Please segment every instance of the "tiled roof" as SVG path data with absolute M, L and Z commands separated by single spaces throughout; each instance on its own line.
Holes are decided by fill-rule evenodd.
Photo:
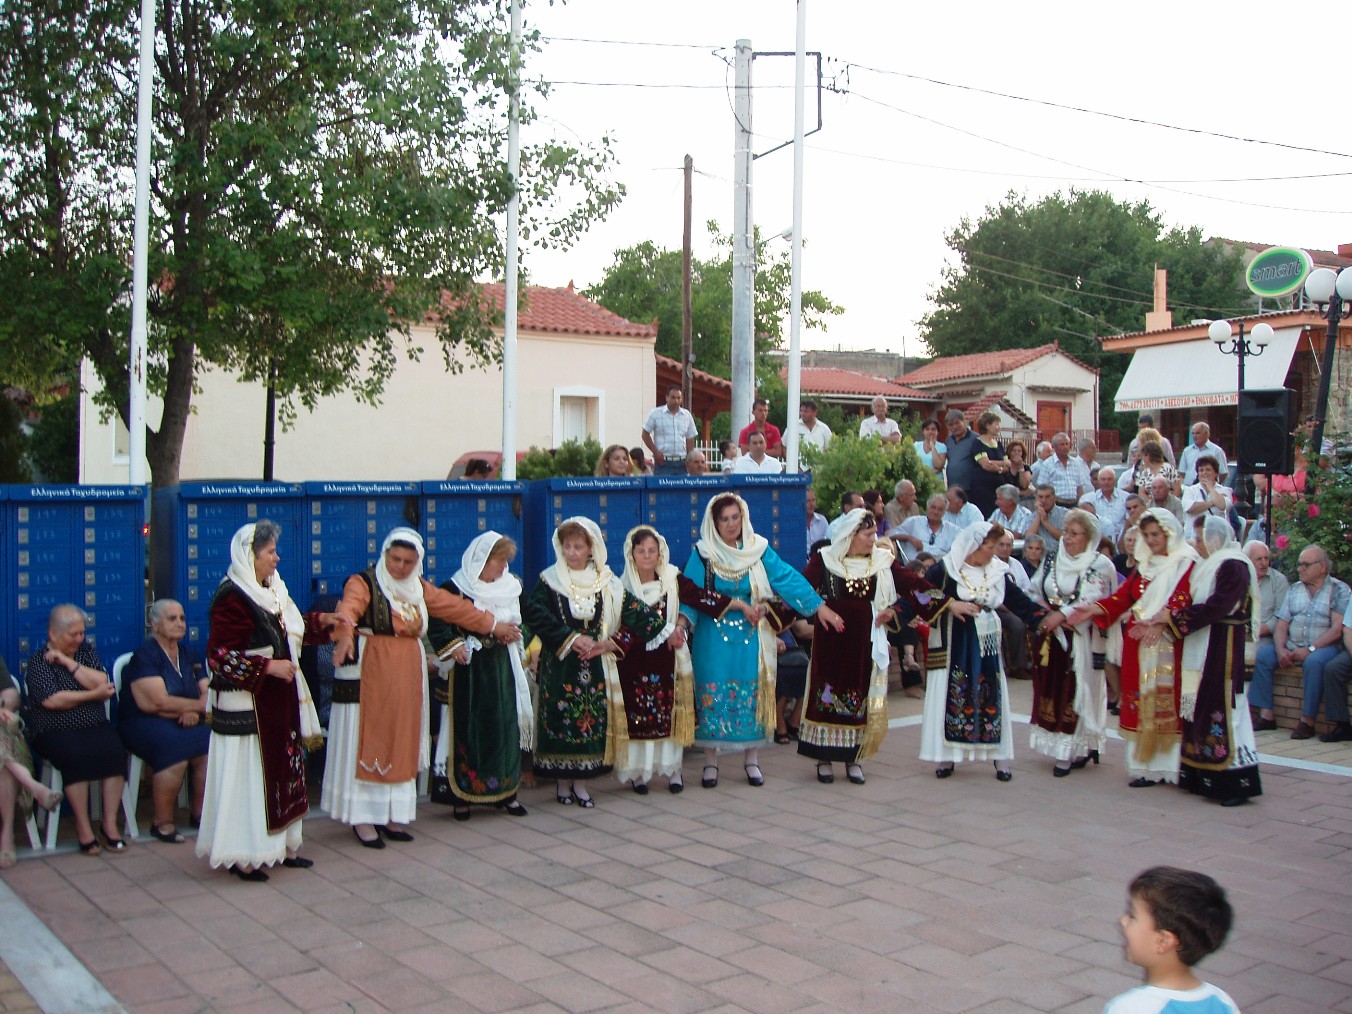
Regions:
M 710 386 L 731 391 L 732 387 L 731 381 L 696 368 L 692 370 L 692 378 Z M 682 369 L 681 361 L 656 353 L 655 359 L 659 368 L 663 367 L 674 372 L 679 376 Z
M 954 380 L 981 377 L 1000 377 L 1047 355 L 1057 353 L 1064 355 L 1089 370 L 1093 369 L 1062 350 L 1057 341 L 1040 347 L 1021 349 L 1011 349 L 956 356 L 941 357 L 916 370 L 897 378 L 898 382 L 917 387 L 939 384 Z
M 1024 426 L 1034 427 L 1035 423 L 1033 419 L 1007 399 L 1007 390 L 994 390 L 983 395 L 980 399 L 963 409 L 964 415 L 968 423 L 973 423 L 984 412 L 994 407 L 998 404 L 1004 414 Z
M 600 335 L 655 339 L 658 330 L 656 324 L 640 324 L 629 321 L 578 294 L 571 283 L 565 288 L 526 286 L 518 315 L 518 328 L 523 331 L 587 335 Z M 500 314 L 505 309 L 505 286 L 499 282 L 482 286 L 484 293 Z
M 1324 250 L 1309 248 L 1302 248 L 1310 255 L 1311 259 L 1316 267 L 1321 267 L 1339 268 L 1352 266 L 1352 258 L 1344 255 L 1337 251 Z M 1247 241 L 1235 240 L 1217 237 L 1215 242 L 1245 249 L 1258 253 L 1270 248 L 1275 244 L 1265 243 L 1255 243 Z
M 1301 324 L 1309 324 L 1312 319 L 1318 316 L 1318 311 L 1312 307 L 1306 307 L 1225 318 L 1235 324 L 1243 321 L 1246 325 L 1259 322 L 1265 322 L 1275 327 L 1294 326 Z M 1127 339 L 1137 339 L 1147 336 L 1160 336 L 1177 333 L 1177 341 L 1206 336 L 1206 324 L 1187 323 L 1170 328 L 1151 331 L 1141 330 L 1110 335 L 1098 336 L 1097 340 L 1105 345 Z
M 802 367 L 800 373 L 800 387 L 804 394 L 825 396 L 830 395 L 881 396 L 892 399 L 933 402 L 938 400 L 934 395 L 878 376 L 832 367 Z M 787 377 L 787 368 L 780 370 L 781 377 Z

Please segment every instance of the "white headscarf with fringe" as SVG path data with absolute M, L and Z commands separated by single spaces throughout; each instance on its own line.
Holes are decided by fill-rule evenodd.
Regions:
M 983 607 L 973 620 L 983 656 L 1000 656 L 1001 626 L 998 615 L 994 610 L 1003 604 L 1008 564 L 993 555 L 987 563 L 980 566 L 967 563 L 967 558 L 983 544 L 994 526 L 990 523 L 982 521 L 968 526 L 961 531 L 943 562 L 945 569 L 954 582 L 957 596 L 961 600 L 973 602 Z
M 306 622 L 289 595 L 289 591 L 279 572 L 273 572 L 266 585 L 259 583 L 254 565 L 255 557 L 253 546 L 256 523 L 249 523 L 237 530 L 230 543 L 231 559 L 226 579 L 264 611 L 279 618 L 290 650 L 290 659 L 296 663 L 295 684 L 298 699 L 302 740 L 308 749 L 314 749 L 323 743 L 323 733 L 309 688 L 298 666 Z
M 380 590 L 390 602 L 391 607 L 418 636 L 427 632 L 429 622 L 422 581 L 423 563 L 425 552 L 423 540 L 416 530 L 402 525 L 390 531 L 382 543 L 380 554 L 374 568 L 376 580 Z M 416 563 L 404 579 L 395 579 L 388 570 L 386 555 L 395 542 L 405 543 L 413 547 L 417 555 Z
M 648 525 L 638 525 L 627 534 L 624 545 L 625 564 L 621 580 L 626 590 L 637 599 L 662 612 L 667 622 L 660 632 L 646 643 L 646 650 L 653 651 L 660 649 L 676 629 L 676 621 L 680 614 L 679 585 L 680 569 L 671 563 L 668 542 L 656 529 Z M 674 693 L 671 736 L 684 747 L 693 744 L 694 724 L 693 670 L 688 642 L 674 649 Z M 650 536 L 656 540 L 659 552 L 654 581 L 642 581 L 633 554 L 639 535 Z
M 1133 609 L 1134 614 L 1141 619 L 1149 619 L 1164 610 L 1170 597 L 1189 566 L 1200 560 L 1198 554 L 1183 538 L 1181 526 L 1171 511 L 1156 507 L 1146 510 L 1138 519 L 1138 529 L 1148 519 L 1154 519 L 1166 535 L 1166 553 L 1153 554 L 1143 530 L 1138 535 L 1134 552 L 1141 580 L 1150 582 Z
M 1207 553 L 1195 566 L 1189 579 L 1193 606 L 1208 602 L 1214 592 L 1217 573 L 1221 565 L 1227 561 L 1243 562 L 1248 575 L 1249 593 L 1249 632 L 1255 644 L 1258 640 L 1261 627 L 1261 600 L 1256 571 L 1252 562 L 1242 550 L 1227 519 L 1208 515 L 1203 523 L 1201 538 Z M 1180 709 L 1180 716 L 1189 721 L 1194 720 L 1197 698 L 1210 639 L 1210 627 L 1202 627 L 1184 638 Z

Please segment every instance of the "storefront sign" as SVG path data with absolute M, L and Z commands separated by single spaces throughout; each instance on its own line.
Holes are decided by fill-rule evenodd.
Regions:
M 1279 297 L 1294 292 L 1303 285 L 1312 267 L 1312 261 L 1308 253 L 1297 248 L 1275 247 L 1261 252 L 1250 264 L 1246 272 L 1246 282 L 1252 292 L 1261 297 Z

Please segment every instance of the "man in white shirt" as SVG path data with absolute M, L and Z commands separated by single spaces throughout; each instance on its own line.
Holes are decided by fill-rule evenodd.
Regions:
M 880 395 L 872 399 L 872 415 L 862 420 L 859 426 L 859 437 L 876 436 L 886 443 L 900 443 L 901 439 L 900 429 L 896 421 L 888 418 L 888 404 L 886 399 Z
M 928 499 L 925 514 L 907 518 L 897 527 L 889 532 L 889 537 L 906 547 L 907 556 L 912 558 L 920 552 L 927 552 L 939 559 L 946 555 L 960 530 L 948 521 L 946 513 L 948 503 L 944 494 L 934 494 Z
M 803 446 L 811 446 L 823 452 L 834 435 L 829 426 L 817 419 L 817 406 L 815 400 L 807 399 L 800 402 L 800 421 L 797 427 L 797 434 L 800 441 L 800 451 Z
M 829 525 L 825 516 L 817 512 L 817 498 L 815 489 L 809 486 L 806 491 L 807 535 L 807 545 L 809 549 L 817 542 L 827 537 Z
M 1085 495 L 1092 491 L 1092 485 L 1101 465 L 1096 459 L 1098 447 L 1093 439 L 1085 439 L 1080 442 L 1078 449 L 1078 457 L 1084 465 L 1091 481 L 1091 489 L 1085 491 Z
M 947 520 L 960 530 L 984 520 L 979 509 L 968 501 L 965 490 L 956 485 L 949 487 L 945 495 L 947 504 Z
M 1096 478 L 1097 487 L 1086 499 L 1092 506 L 1099 521 L 1101 535 L 1109 537 L 1116 543 L 1124 529 L 1127 495 L 1117 489 L 1115 472 L 1110 466 L 1102 466 Z
M 685 457 L 694 447 L 697 432 L 691 412 L 682 407 L 683 393 L 680 385 L 671 385 L 667 391 L 665 405 L 654 408 L 649 414 L 643 425 L 642 440 L 653 454 L 655 475 L 680 475 L 685 473 Z
M 1056 502 L 1065 508 L 1073 508 L 1092 487 L 1088 470 L 1081 458 L 1070 454 L 1070 437 L 1065 433 L 1058 433 L 1051 440 L 1053 455 L 1049 457 L 1038 472 L 1038 483 L 1052 486 L 1055 492 Z
M 1195 458 L 1194 466 L 1197 477 L 1196 483 L 1183 487 L 1182 506 L 1185 514 L 1191 516 L 1208 515 L 1226 518 L 1233 503 L 1233 494 L 1230 489 L 1220 484 L 1218 476 L 1219 468 L 1218 462 L 1208 454 Z
M 732 470 L 733 474 L 751 473 L 782 474 L 783 464 L 776 458 L 770 457 L 767 453 L 766 434 L 760 431 L 753 431 L 748 435 L 749 451 L 735 459 Z
M 1048 441 L 1041 441 L 1036 446 L 1034 459 L 1031 463 L 1030 468 L 1032 482 L 1035 487 L 1041 483 L 1040 473 L 1047 460 L 1053 456 L 1052 444 Z
M 1011 534 L 1011 550 L 1013 538 L 1022 538 L 1032 522 L 1032 512 L 1018 503 L 1018 488 L 1011 484 L 1003 484 L 995 490 L 996 508 L 987 520 L 992 523 L 997 523 Z
M 1161 443 L 1166 460 L 1172 465 L 1177 466 L 1177 460 L 1171 443 L 1168 438 L 1161 435 Z M 1133 466 L 1138 456 L 1140 440 L 1139 436 L 1132 439 L 1128 447 L 1127 460 L 1129 464 Z M 1144 413 L 1138 417 L 1138 430 L 1150 428 L 1155 428 L 1152 414 Z
M 1199 459 L 1204 456 L 1209 456 L 1215 459 L 1219 483 L 1225 485 L 1228 473 L 1228 462 L 1225 452 L 1217 445 L 1211 442 L 1209 425 L 1204 422 L 1196 422 L 1191 429 L 1193 443 L 1186 447 L 1179 460 L 1178 469 L 1182 474 L 1183 484 L 1188 485 L 1198 483 L 1197 464 Z

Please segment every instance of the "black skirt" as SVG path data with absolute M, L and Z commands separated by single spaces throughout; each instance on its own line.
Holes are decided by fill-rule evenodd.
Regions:
M 126 754 L 121 740 L 111 724 L 105 724 L 81 729 L 62 729 L 50 730 L 33 738 L 34 751 L 61 773 L 64 783 L 71 784 L 99 780 L 111 777 L 125 777 L 127 765 Z

